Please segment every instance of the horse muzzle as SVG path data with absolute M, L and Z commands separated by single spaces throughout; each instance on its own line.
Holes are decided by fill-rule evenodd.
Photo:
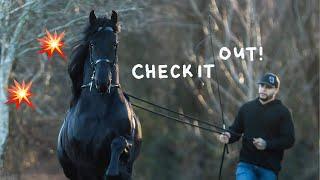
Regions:
M 96 88 L 99 93 L 104 93 L 102 94 L 107 93 L 109 94 L 111 90 L 111 81 L 109 81 L 105 83 L 97 83 L 95 84 Z

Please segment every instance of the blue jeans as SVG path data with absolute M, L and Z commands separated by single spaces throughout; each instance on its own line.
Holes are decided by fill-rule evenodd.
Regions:
M 277 178 L 276 174 L 271 170 L 255 165 L 249 163 L 239 162 L 237 166 L 236 173 L 236 180 L 276 180 Z

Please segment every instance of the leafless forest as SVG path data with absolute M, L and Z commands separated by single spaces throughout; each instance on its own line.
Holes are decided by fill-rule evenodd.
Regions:
M 120 83 L 125 91 L 174 110 L 195 116 L 222 126 L 216 76 L 212 72 L 212 78 L 203 78 L 204 86 L 200 86 L 201 82 L 198 78 L 156 79 L 135 79 L 130 72 L 134 64 L 188 64 L 199 65 L 212 63 L 216 60 L 215 70 L 218 74 L 224 112 L 227 125 L 231 125 L 239 107 L 245 102 L 257 96 L 257 81 L 261 75 L 267 72 L 273 72 L 279 75 L 281 82 L 279 97 L 292 111 L 296 135 L 295 146 L 286 152 L 279 179 L 319 179 L 319 27 L 319 2 L 315 0 L 304 1 L 294 0 L 153 0 L 118 0 L 74 0 L 70 1 L 56 0 L 0 0 L 0 148 L 1 162 L 0 179 L 65 179 L 56 157 L 56 142 L 59 129 L 68 108 L 71 95 L 71 86 L 67 71 L 68 61 L 74 44 L 82 37 L 82 33 L 88 21 L 89 13 L 93 8 L 98 16 L 110 16 L 111 10 L 116 10 L 119 14 L 121 28 L 119 49 Z M 195 180 L 208 180 L 217 179 L 223 145 L 217 142 L 215 135 L 189 126 L 179 124 L 137 109 L 142 125 L 144 139 L 141 154 L 134 167 L 134 179 L 143 180 Z M 7 105 L 7 89 L 12 84 L 14 79 L 33 83 L 31 90 L 34 95 L 31 99 L 35 106 L 34 110 L 24 105 L 18 110 L 14 105 Z M 64 59 L 55 54 L 50 60 L 45 54 L 39 54 L 39 44 L 37 39 L 45 35 L 45 28 L 52 32 L 65 32 L 65 45 L 64 50 L 68 58 Z M 263 47 L 263 60 L 249 61 L 247 55 L 244 60 L 234 58 L 224 61 L 219 59 L 219 48 L 224 47 Z M 223 172 L 224 179 L 233 179 L 241 143 L 236 143 L 229 146 L 230 153 L 226 157 Z M 209 24 L 209 16 L 213 20 Z M 209 40 L 213 42 L 212 48 Z

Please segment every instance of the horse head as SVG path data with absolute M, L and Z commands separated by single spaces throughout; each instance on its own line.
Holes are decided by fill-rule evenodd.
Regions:
M 94 87 L 100 93 L 110 92 L 111 87 L 119 87 L 118 81 L 119 82 L 117 61 L 118 33 L 120 30 L 118 23 L 118 17 L 117 12 L 113 11 L 110 19 L 106 17 L 97 17 L 92 9 L 89 16 L 89 22 L 87 27 L 84 32 L 84 37 L 74 47 L 71 56 L 71 60 L 68 66 L 68 72 L 72 82 L 72 92 L 73 96 L 70 103 L 70 107 L 74 106 L 78 100 L 82 90 L 85 87 L 90 87 L 90 91 Z
M 92 69 L 91 86 L 94 86 L 98 92 L 103 93 L 110 93 L 111 88 L 117 80 L 116 74 L 117 55 L 118 39 L 117 34 L 118 30 L 117 26 L 118 22 L 118 16 L 116 12 L 112 11 L 111 19 L 103 18 L 97 18 L 94 12 L 95 11 L 91 11 L 89 18 L 90 25 L 93 29 L 87 39 L 89 51 L 89 59 L 90 65 Z

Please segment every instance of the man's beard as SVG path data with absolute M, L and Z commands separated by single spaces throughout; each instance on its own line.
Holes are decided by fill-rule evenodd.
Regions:
M 269 95 L 265 94 L 266 97 L 265 98 L 261 98 L 259 95 L 259 99 L 264 102 L 265 102 L 273 98 L 273 94 L 271 95 Z

